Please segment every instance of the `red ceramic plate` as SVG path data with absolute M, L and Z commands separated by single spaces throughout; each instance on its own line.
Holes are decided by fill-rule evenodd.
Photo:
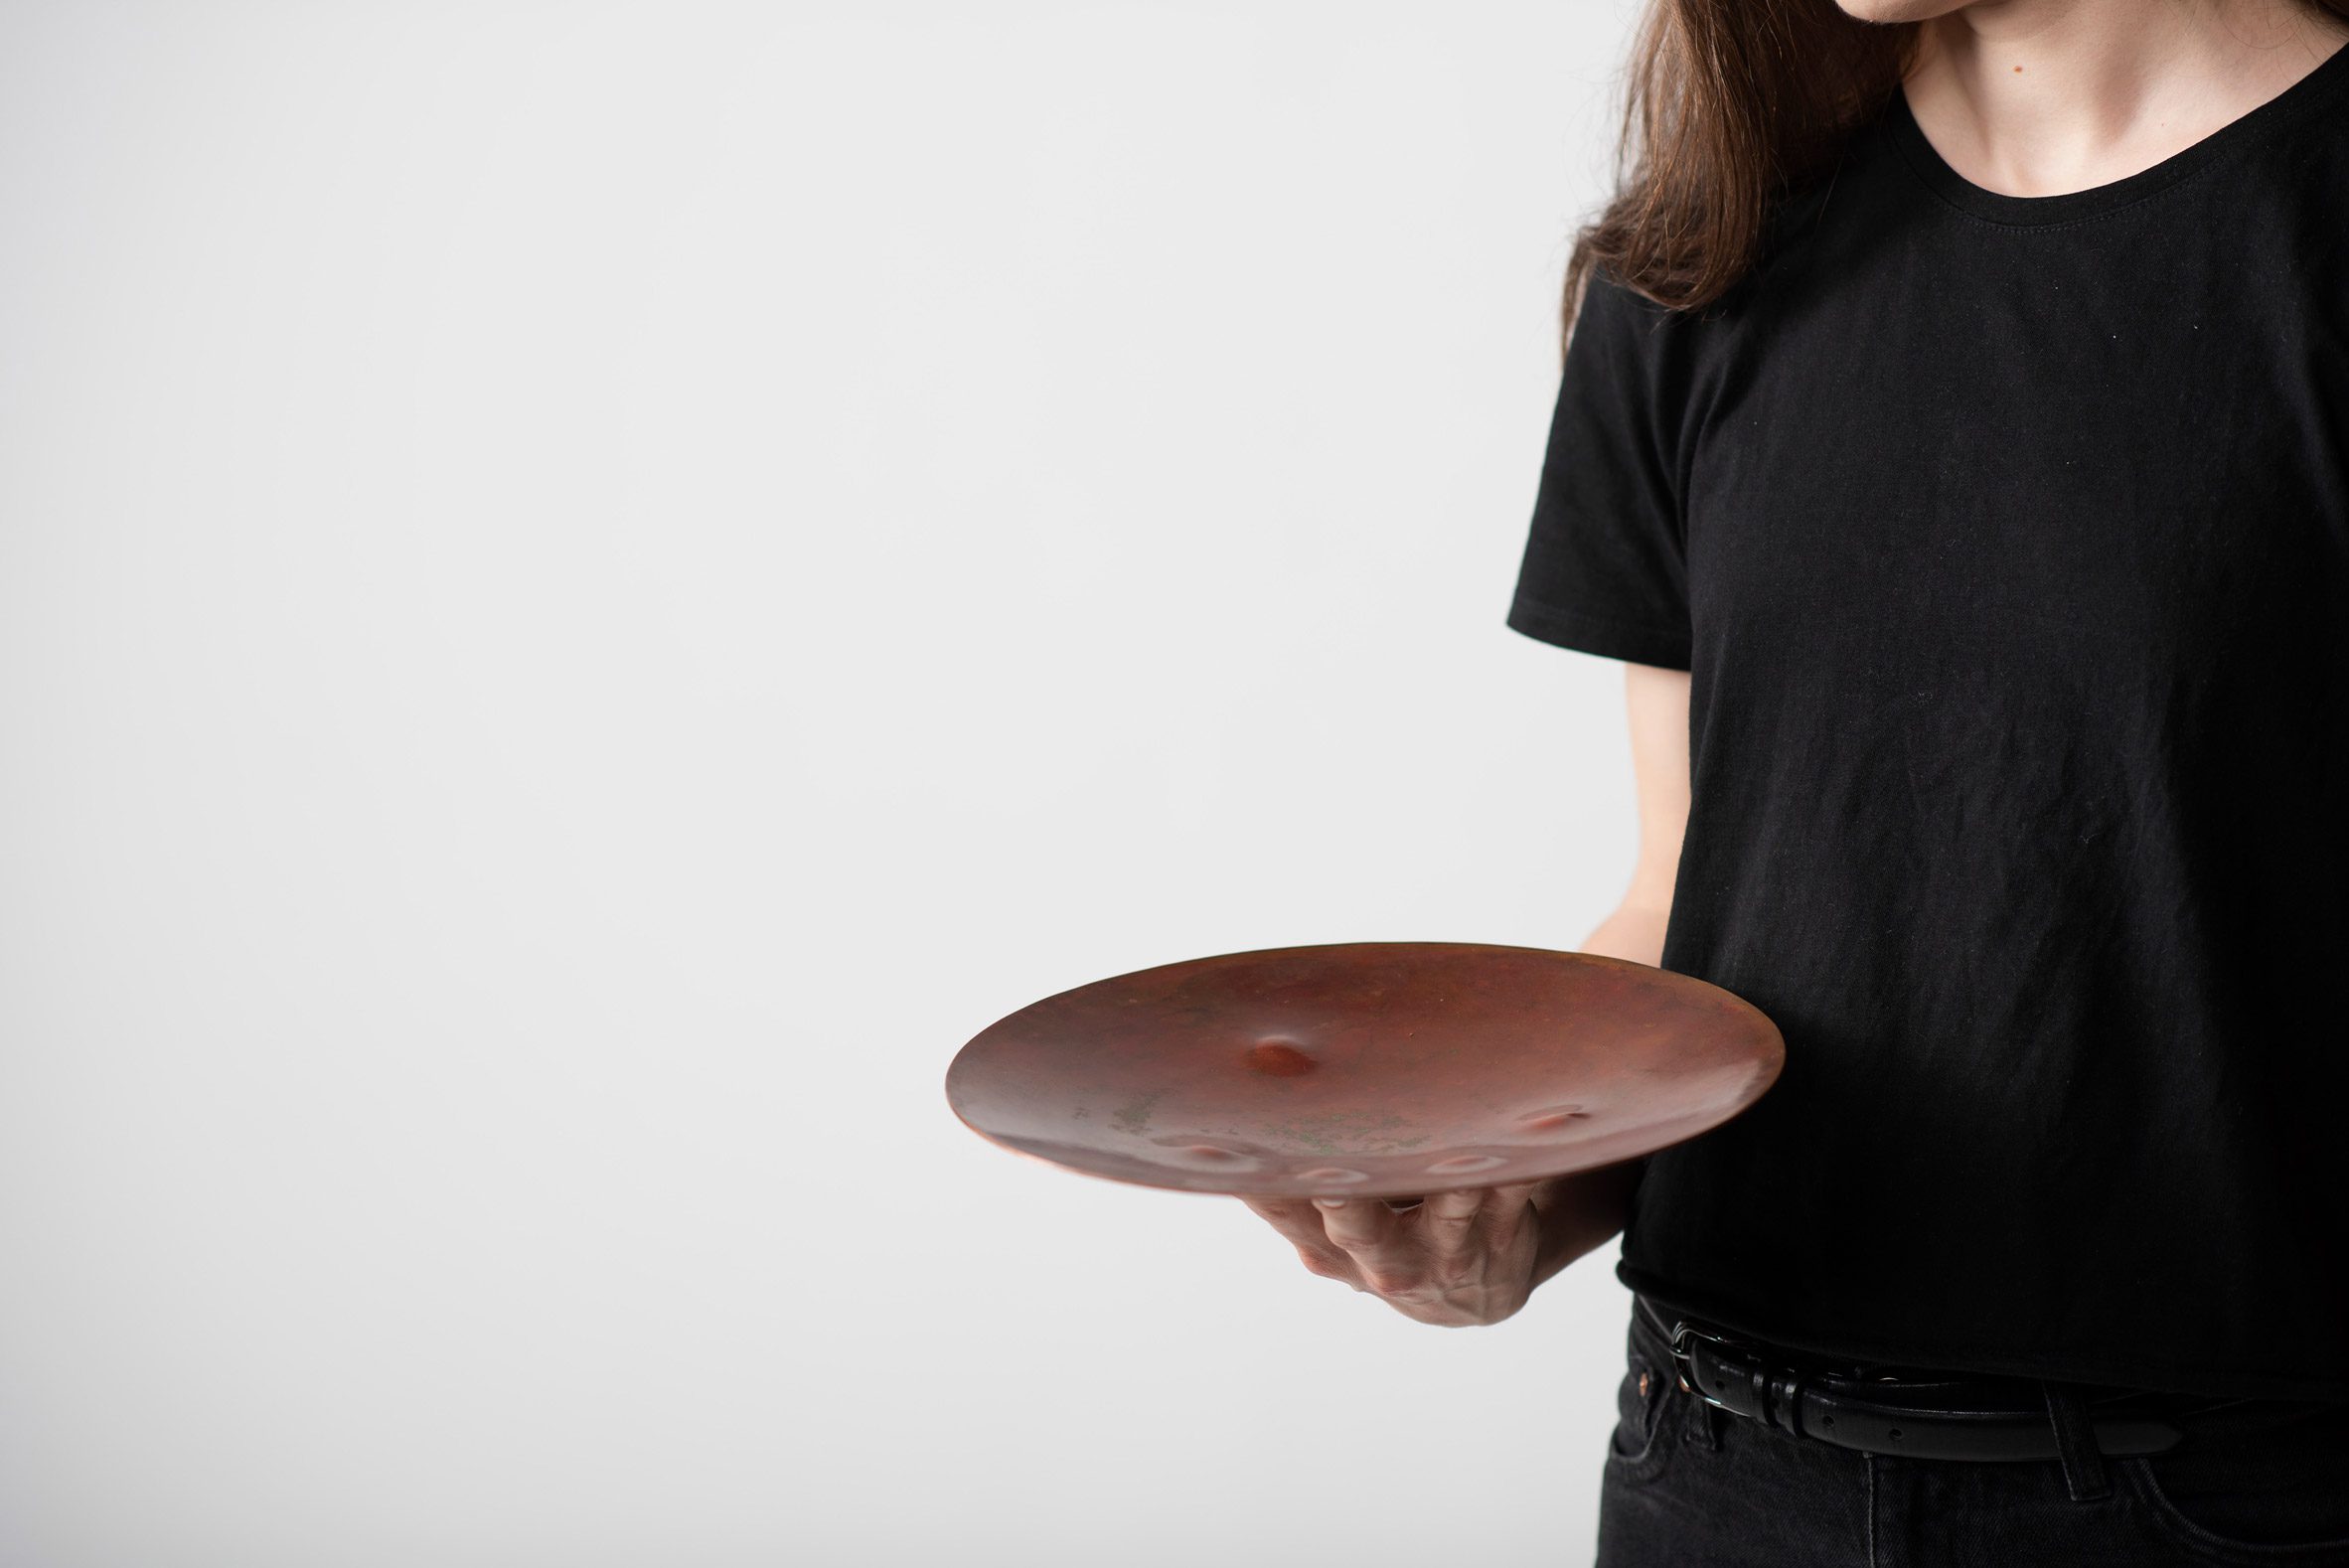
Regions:
M 1013 1151 L 1093 1176 L 1153 1186 L 1229 1194 L 1406 1196 L 1568 1175 L 1647 1154 L 1715 1127 L 1757 1100 L 1785 1061 L 1782 1034 L 1758 1009 L 1723 989 L 1667 970 L 1592 954 L 1471 943 L 1363 942 L 1228 953 L 1117 976 L 1047 997 L 998 1020 L 960 1049 L 945 1075 L 949 1105 L 972 1130 Z

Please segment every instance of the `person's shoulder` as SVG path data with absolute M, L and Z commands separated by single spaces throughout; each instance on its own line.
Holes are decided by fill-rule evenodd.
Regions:
M 2349 42 L 2338 43 L 2282 94 L 2281 101 L 2272 100 L 2254 113 L 2272 118 L 2269 128 L 2272 142 L 2336 156 L 2349 148 L 2349 125 L 2342 112 L 2349 107 Z
M 1627 280 L 1613 263 L 1604 259 L 1594 259 L 1586 278 L 1582 310 L 1595 319 L 1601 318 L 1619 322 L 1659 321 L 1671 315 L 1669 308 Z
M 2255 174 L 2299 196 L 2325 206 L 2336 219 L 2349 195 L 2349 70 L 2341 73 L 2321 103 L 2291 116 L 2275 128 L 2253 162 Z
M 2231 161 L 2219 178 L 2196 181 L 2191 203 L 2194 216 L 2214 234 L 2247 252 L 2286 251 L 2296 259 L 2284 273 L 2336 311 L 2349 310 L 2349 229 L 2341 217 L 2349 207 L 2349 68 L 2330 74 L 2330 86 Z M 2349 67 L 2348 59 L 2326 65 Z
M 1598 260 L 1589 271 L 1576 331 L 1584 322 L 1616 342 L 1631 346 L 1651 365 L 1683 355 L 1699 361 L 1728 352 L 1749 329 L 1786 309 L 1815 285 L 1812 252 L 1822 232 L 1877 214 L 1905 188 L 1886 185 L 1889 147 L 1885 105 L 1880 104 L 1853 124 L 1808 175 L 1773 195 L 1746 264 L 1723 290 L 1699 303 L 1668 304 L 1634 286 L 1610 263 Z
M 1842 133 L 1832 150 L 1803 178 L 1779 195 L 1770 208 L 1753 265 L 1739 282 L 1740 305 L 1750 310 L 1799 287 L 1820 239 L 1856 225 L 1868 227 L 1897 219 L 1904 204 L 1920 194 L 1899 167 L 1891 133 L 1888 98 Z
M 1587 271 L 1571 329 L 1571 341 L 1589 340 L 1593 353 L 1611 362 L 1639 366 L 1642 374 L 1652 375 L 1663 360 L 1671 354 L 1675 324 L 1682 315 L 1629 283 L 1613 262 L 1595 258 Z

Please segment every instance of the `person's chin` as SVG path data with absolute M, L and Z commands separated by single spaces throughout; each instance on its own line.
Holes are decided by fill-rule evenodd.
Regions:
M 1918 22 L 1961 9 L 1970 0 L 1836 0 L 1840 9 L 1857 20 L 1881 24 Z

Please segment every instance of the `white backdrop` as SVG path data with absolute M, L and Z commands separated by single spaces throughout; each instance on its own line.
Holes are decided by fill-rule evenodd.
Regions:
M 1126 1187 L 1015 1160 L 952 1118 L 941 1075 L 964 1040 L 1029 1000 L 1130 969 L 1244 948 L 1380 938 L 1577 945 L 1629 878 L 1635 828 L 1619 664 L 1540 646 L 1502 627 L 1555 386 L 1554 297 L 1572 229 L 1602 194 L 1631 3 L 9 3 L 0 10 L 0 1553 L 8 1568 L 711 1568 L 739 1564 L 1586 1564 L 1629 1298 L 1595 1253 L 1495 1328 L 1438 1331 L 1302 1269 L 1288 1244 L 1233 1200 Z

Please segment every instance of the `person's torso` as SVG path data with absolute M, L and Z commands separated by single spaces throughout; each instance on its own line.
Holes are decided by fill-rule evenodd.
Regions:
M 1691 614 L 1691 804 L 1663 962 L 1754 1000 L 1788 1035 L 1781 1083 L 1735 1123 L 1651 1159 L 1624 1244 L 1623 1278 L 1759 1333 L 1863 1357 L 2214 1392 L 2349 1394 L 2349 55 L 2259 111 L 2145 175 L 2067 198 L 2002 199 L 1956 182 L 1894 100 L 1728 308 L 1669 330 Z

